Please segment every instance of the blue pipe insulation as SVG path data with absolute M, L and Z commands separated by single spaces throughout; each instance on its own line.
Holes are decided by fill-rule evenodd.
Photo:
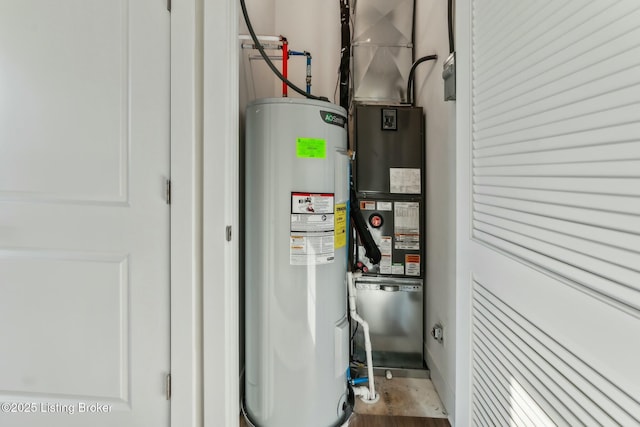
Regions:
M 307 93 L 311 94 L 311 63 L 312 57 L 310 53 L 306 51 L 301 51 L 303 52 L 289 50 L 289 55 L 292 56 L 306 56 L 306 89 Z
M 346 374 L 348 383 L 351 385 L 356 385 L 369 382 L 367 377 L 357 378 L 352 379 L 351 376 L 350 372 L 350 368 L 347 368 Z

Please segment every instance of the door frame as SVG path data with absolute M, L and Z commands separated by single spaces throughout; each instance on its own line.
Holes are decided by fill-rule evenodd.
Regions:
M 237 2 L 233 0 L 183 0 L 173 2 L 171 14 L 171 168 L 172 190 L 171 231 L 171 371 L 172 379 L 171 426 L 237 426 L 239 413 L 239 334 L 238 215 L 239 193 L 238 158 L 239 139 L 238 118 L 238 83 Z M 227 241 L 227 226 L 231 226 L 231 240 Z
M 471 325 L 472 301 L 472 282 L 471 261 L 469 257 L 469 247 L 472 243 L 472 226 L 471 173 L 472 167 L 471 152 L 472 130 L 471 124 L 472 112 L 471 100 L 472 80 L 471 55 L 472 45 L 472 27 L 471 0 L 457 0 L 455 14 L 456 59 L 456 312 L 455 393 L 455 398 L 453 416 L 451 420 L 452 425 L 471 426 L 471 383 L 472 361 L 471 353 L 472 347 Z

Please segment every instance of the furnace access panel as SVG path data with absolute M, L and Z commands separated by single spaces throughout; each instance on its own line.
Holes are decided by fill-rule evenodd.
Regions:
M 422 240 L 422 204 L 420 199 L 415 198 L 406 200 L 374 199 L 358 200 L 359 206 L 371 233 L 382 255 L 379 265 L 371 265 L 365 255 L 364 247 L 358 244 L 358 259 L 366 268 L 367 273 L 374 274 L 398 276 L 423 277 L 424 265 Z
M 357 202 L 372 235 L 382 254 L 380 265 L 371 265 L 364 255 L 364 248 L 358 245 L 357 256 L 368 274 L 402 277 L 423 277 L 425 261 L 424 216 L 425 164 L 424 155 L 424 124 L 422 108 L 402 105 L 358 104 L 355 108 L 355 152 L 354 173 Z
M 360 104 L 355 107 L 355 123 L 356 127 L 354 148 L 356 153 L 355 166 L 355 178 L 356 192 L 370 194 L 414 195 L 422 196 L 424 189 L 424 142 L 423 109 L 417 106 Z

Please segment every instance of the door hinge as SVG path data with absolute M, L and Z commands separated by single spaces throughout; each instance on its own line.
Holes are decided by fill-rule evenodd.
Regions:
M 171 12 L 172 0 L 167 0 L 167 9 L 170 13 Z
M 166 382 L 165 386 L 166 390 L 166 400 L 170 400 L 171 398 L 171 375 L 169 372 L 166 377 Z
M 232 239 L 232 226 L 228 225 L 230 226 L 226 226 L 226 239 L 227 241 L 231 241 Z
M 167 204 L 171 204 L 171 180 L 167 179 L 165 183 L 165 194 L 166 202 Z

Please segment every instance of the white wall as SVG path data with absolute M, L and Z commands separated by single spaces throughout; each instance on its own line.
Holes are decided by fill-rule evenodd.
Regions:
M 258 55 L 257 50 L 248 50 L 242 49 L 240 52 L 239 76 L 240 110 L 243 116 L 247 102 L 256 97 L 275 96 L 275 83 L 276 79 L 273 74 L 262 61 L 249 61 L 249 55 Z M 257 35 L 277 35 L 275 28 L 275 0 L 245 0 L 246 6 L 253 28 Z M 244 35 L 249 35 L 243 16 L 241 8 L 238 6 L 239 34 Z M 264 84 L 267 81 L 271 83 L 268 85 Z M 259 85 L 258 89 L 253 85 Z
M 256 34 L 281 35 L 288 39 L 290 49 L 300 51 L 306 50 L 312 54 L 312 93 L 317 96 L 325 96 L 332 100 L 337 79 L 340 56 L 340 26 L 339 3 L 322 0 L 246 0 L 247 9 Z M 257 61 L 252 61 L 255 89 L 253 93 L 244 68 L 247 64 L 246 59 L 241 65 L 240 75 L 241 95 L 241 109 L 251 97 L 280 96 L 281 85 L 275 76 Z M 306 60 L 302 57 L 292 57 L 289 62 L 289 79 L 303 90 L 305 89 L 305 80 Z M 247 34 L 246 27 L 241 15 L 240 33 Z M 299 97 L 301 96 L 289 89 L 289 97 Z M 275 65 L 281 70 L 281 61 L 274 61 Z M 241 53 L 241 57 L 247 55 Z
M 332 100 L 338 75 L 338 69 L 340 58 L 340 13 L 338 1 L 315 0 L 302 1 L 298 0 L 276 0 L 276 31 L 287 37 L 292 50 L 306 50 L 312 53 L 312 72 L 313 76 L 312 93 L 317 96 L 324 96 Z M 305 85 L 305 64 L 304 59 L 297 57 L 290 61 L 291 66 L 290 75 L 293 82 L 304 89 Z
M 455 102 L 445 102 L 442 75 L 442 64 L 449 54 L 447 20 L 447 2 L 443 0 L 421 0 L 416 3 L 415 58 L 436 53 L 439 60 L 421 64 L 416 71 L 416 105 L 424 107 L 426 116 L 427 195 L 426 299 L 425 316 L 426 348 L 427 361 L 434 384 L 448 412 L 453 415 L 454 407 L 455 356 L 455 163 Z M 444 340 L 441 345 L 431 337 L 430 332 L 435 323 L 441 323 L 444 328 Z

